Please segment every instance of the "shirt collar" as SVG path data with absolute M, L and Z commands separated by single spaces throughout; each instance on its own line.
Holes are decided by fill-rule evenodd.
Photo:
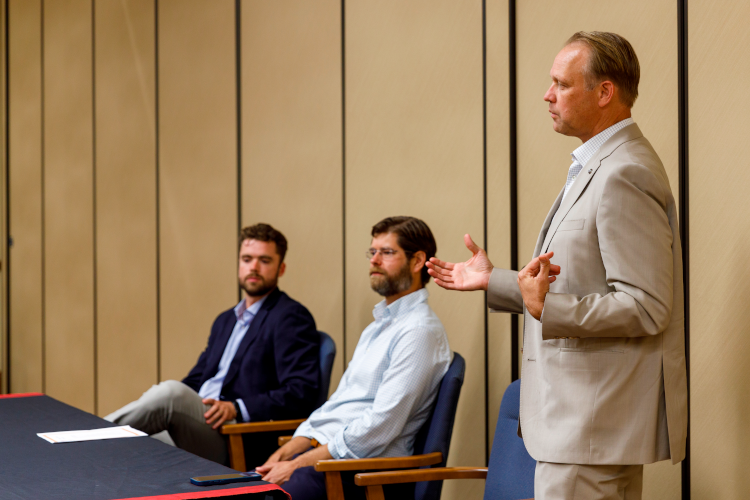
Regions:
M 571 154 L 574 162 L 578 162 L 583 167 L 595 154 L 606 141 L 616 133 L 622 129 L 634 123 L 635 123 L 631 116 L 611 126 L 590 139 L 576 149 Z
M 373 316 L 377 322 L 385 317 L 391 317 L 395 318 L 408 312 L 420 303 L 426 302 L 429 295 L 425 287 L 406 295 L 398 299 L 389 305 L 383 300 L 376 304 L 373 310 Z
M 244 298 L 235 306 L 234 310 L 236 317 L 238 321 L 242 319 L 246 312 L 249 314 L 249 317 L 244 319 L 248 319 L 255 316 L 268 296 L 268 294 L 253 304 L 248 308 L 246 305 L 246 301 Z

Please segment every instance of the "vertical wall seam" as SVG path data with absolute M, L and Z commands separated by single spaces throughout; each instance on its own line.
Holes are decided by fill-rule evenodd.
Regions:
M 4 8 L 5 16 L 5 105 L 5 218 L 5 250 L 4 254 L 5 268 L 5 281 L 4 285 L 5 297 L 4 305 L 6 314 L 5 319 L 4 358 L 5 375 L 4 386 L 0 388 L 0 392 L 6 393 L 10 392 L 10 268 L 10 184 L 10 100 L 9 95 L 10 91 L 9 62 L 10 53 L 9 48 L 9 31 L 10 27 L 9 16 L 9 0 L 5 0 Z
M 483 114 L 482 118 L 483 122 L 483 224 L 484 240 L 483 245 L 486 252 L 488 252 L 488 206 L 487 173 L 488 154 L 487 135 L 487 33 L 486 10 L 486 0 L 482 0 L 482 86 Z M 490 447 L 489 437 L 490 421 L 489 398 L 489 316 L 487 290 L 483 292 L 484 303 L 483 311 L 484 315 L 484 388 L 485 428 L 485 463 L 489 465 Z
M 156 351 L 157 384 L 161 379 L 161 307 L 160 252 L 160 151 L 159 126 L 159 50 L 158 23 L 159 19 L 158 14 L 158 0 L 154 0 L 154 51 L 155 73 L 155 116 L 155 186 L 156 204 L 155 202 L 156 222 L 155 226 L 156 232 L 156 274 Z
M 690 307 L 689 266 L 689 133 L 688 110 L 689 106 L 688 85 L 688 0 L 678 0 L 678 106 L 679 182 L 679 223 L 683 257 L 684 322 L 685 334 L 685 348 L 688 403 L 688 415 L 690 407 Z M 691 496 L 690 437 L 690 418 L 688 418 L 686 445 L 686 456 L 681 465 L 682 500 L 690 500 Z
M 41 309 L 42 339 L 41 345 L 42 367 L 42 392 L 46 394 L 46 250 L 46 185 L 45 181 L 46 161 L 46 155 L 45 116 L 46 112 L 45 99 L 45 31 L 44 12 L 45 0 L 40 0 L 41 45 L 40 47 L 41 57 L 41 119 L 41 277 L 42 281 L 41 286 L 42 297 L 41 304 Z
M 92 261 L 93 271 L 93 358 L 94 410 L 94 414 L 98 414 L 98 295 L 97 272 L 98 262 L 97 253 L 98 249 L 97 242 L 97 202 L 96 169 L 97 165 L 96 158 L 96 91 L 95 68 L 96 41 L 95 34 L 95 1 L 91 0 L 91 41 L 92 45 L 91 49 L 92 91 L 92 201 L 93 257 Z
M 347 309 L 346 278 L 347 277 L 346 270 L 346 88 L 345 79 L 346 75 L 345 64 L 345 0 L 341 0 L 341 79 L 342 101 L 342 114 L 341 118 L 342 128 L 342 235 L 342 323 L 343 328 L 342 345 L 343 343 L 342 356 L 343 369 L 345 372 L 347 365 L 347 334 L 346 313 Z
M 516 0 L 509 0 L 509 84 L 510 94 L 509 98 L 510 144 L 510 223 L 511 269 L 518 270 L 518 216 L 517 183 L 517 85 L 516 62 Z M 518 314 L 511 314 L 511 348 L 512 352 L 511 367 L 511 381 L 519 379 L 519 318 Z
M 242 106 L 241 95 L 242 91 L 241 68 L 241 0 L 235 0 L 235 34 L 236 56 L 235 60 L 236 82 L 236 102 L 237 124 L 237 235 L 239 235 L 242 228 L 242 125 Z M 238 297 L 238 301 L 242 300 L 242 288 L 237 286 Z

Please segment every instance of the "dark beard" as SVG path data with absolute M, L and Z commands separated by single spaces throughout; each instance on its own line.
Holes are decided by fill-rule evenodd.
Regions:
M 408 263 L 406 263 L 395 276 L 386 275 L 384 270 L 378 269 L 384 275 L 376 278 L 370 275 L 371 288 L 380 295 L 384 297 L 392 296 L 407 290 L 411 287 L 413 280 L 412 276 L 410 272 Z
M 264 278 L 258 275 L 252 275 L 258 278 L 262 281 L 255 287 L 251 287 L 246 284 L 246 282 L 242 281 L 239 282 L 240 287 L 244 290 L 247 295 L 253 297 L 261 297 L 267 294 L 274 289 L 277 285 L 277 277 L 267 283 Z

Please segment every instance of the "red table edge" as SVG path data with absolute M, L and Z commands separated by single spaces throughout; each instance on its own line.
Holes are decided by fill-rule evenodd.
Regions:
M 187 500 L 207 498 L 213 498 L 250 493 L 259 493 L 267 491 L 276 490 L 281 491 L 286 494 L 287 498 L 291 500 L 291 496 L 278 486 L 274 484 L 267 484 L 220 490 L 193 492 L 175 493 L 171 494 L 143 497 L 130 497 L 117 500 Z
M 29 397 L 44 396 L 44 394 L 40 393 L 14 393 L 16 394 L 10 393 L 12 394 L 6 394 L 0 395 L 0 399 L 19 398 Z

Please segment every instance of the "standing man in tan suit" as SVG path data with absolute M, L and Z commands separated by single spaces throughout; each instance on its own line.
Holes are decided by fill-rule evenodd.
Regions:
M 528 451 L 536 460 L 535 499 L 641 499 L 643 464 L 669 459 L 675 464 L 684 458 L 687 427 L 687 397 L 684 336 L 682 261 L 676 206 L 663 165 L 631 117 L 631 109 L 636 98 L 640 72 L 637 56 L 626 39 L 613 33 L 579 32 L 571 37 L 555 59 L 551 70 L 552 84 L 545 95 L 555 132 L 580 138 L 584 144 L 573 152 L 567 180 L 544 221 L 531 262 L 519 272 L 494 268 L 484 252 L 466 234 L 465 243 L 474 255 L 467 262 L 454 264 L 431 258 L 430 273 L 440 287 L 458 290 L 487 290 L 489 306 L 495 311 L 524 314 L 524 347 L 522 361 L 520 427 Z

